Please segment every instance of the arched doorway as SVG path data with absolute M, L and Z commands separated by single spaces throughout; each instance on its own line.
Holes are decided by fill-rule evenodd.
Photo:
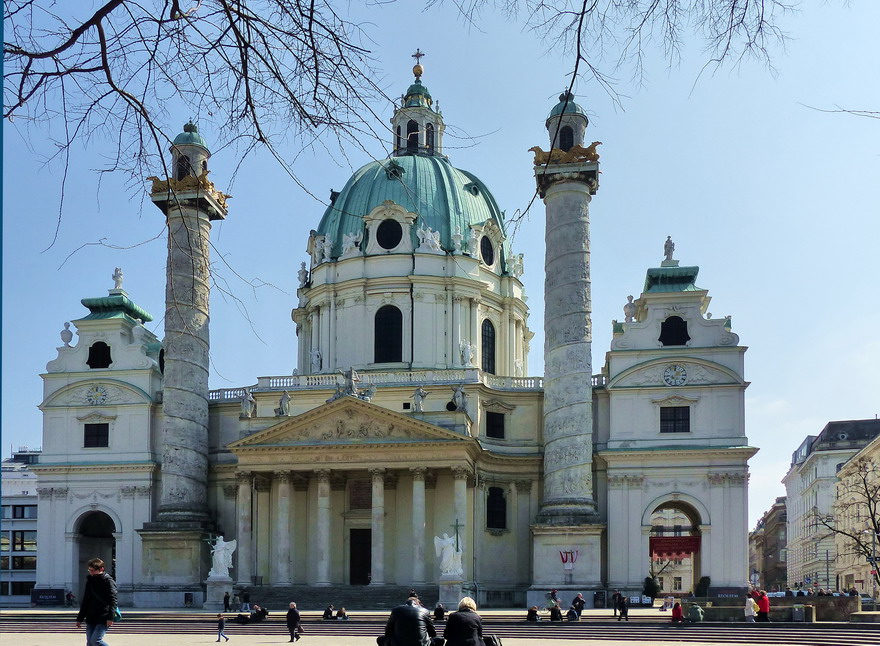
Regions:
M 649 542 L 649 572 L 657 581 L 661 595 L 686 595 L 694 591 L 701 576 L 699 555 L 701 543 L 700 525 L 701 521 L 698 511 L 688 504 L 680 501 L 671 501 L 663 503 L 654 509 L 650 517 L 651 527 Z
M 78 520 L 75 579 L 77 583 L 75 589 L 81 592 L 84 588 L 86 573 L 86 563 L 91 559 L 97 557 L 105 560 L 105 571 L 116 580 L 116 544 L 114 534 L 116 527 L 111 517 L 103 511 L 93 511 L 85 514 Z

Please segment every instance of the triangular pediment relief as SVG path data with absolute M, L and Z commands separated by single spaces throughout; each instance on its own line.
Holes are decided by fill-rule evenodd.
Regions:
M 611 379 L 606 387 L 611 388 L 646 387 L 694 386 L 742 384 L 743 380 L 726 367 L 706 361 L 685 360 L 680 358 L 668 358 L 670 359 L 655 360 L 632 367 Z M 666 380 L 675 377 L 671 383 Z M 668 371 L 672 367 L 672 374 Z
M 331 403 L 322 405 L 305 413 L 288 419 L 228 445 L 231 450 L 273 445 L 321 444 L 346 445 L 395 443 L 446 442 L 452 441 L 463 442 L 474 441 L 469 437 L 352 397 L 344 397 Z

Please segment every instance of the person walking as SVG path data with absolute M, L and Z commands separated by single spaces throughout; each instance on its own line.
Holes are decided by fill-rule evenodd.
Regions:
M 432 638 L 436 637 L 436 632 L 430 612 L 421 605 L 418 598 L 410 596 L 405 603 L 392 609 L 391 613 L 385 628 L 386 646 L 430 646 Z
M 752 592 L 752 596 L 756 601 L 758 608 L 756 622 L 769 622 L 770 604 L 769 598 L 765 590 L 757 590 Z
M 611 598 L 612 604 L 613 613 L 613 617 L 617 616 L 620 603 L 621 594 L 619 590 L 615 590 Z
M 628 623 L 628 601 L 626 595 L 620 595 L 619 599 L 618 608 L 618 621 L 625 618 Z
M 221 638 L 224 638 L 228 643 L 229 639 L 224 633 L 225 627 L 225 619 L 222 613 L 218 613 L 217 618 L 218 622 L 217 627 L 218 634 L 216 642 L 220 642 Z
M 109 646 L 104 640 L 105 635 L 114 622 L 114 612 L 117 607 L 117 585 L 111 576 L 105 572 L 105 562 L 99 558 L 93 558 L 87 562 L 88 574 L 82 598 L 81 606 L 76 618 L 76 627 L 80 628 L 84 620 L 86 625 L 87 646 Z
M 224 608 L 224 612 L 229 613 L 231 610 L 231 603 L 230 594 L 227 590 L 224 595 L 223 600 Z
M 464 597 L 459 601 L 458 611 L 450 614 L 442 637 L 446 640 L 448 646 L 478 646 L 483 643 L 482 634 L 482 621 L 476 610 L 476 603 L 471 597 Z
M 290 634 L 290 638 L 289 642 L 294 642 L 300 639 L 301 625 L 301 617 L 295 602 L 290 602 L 286 618 L 287 628 Z

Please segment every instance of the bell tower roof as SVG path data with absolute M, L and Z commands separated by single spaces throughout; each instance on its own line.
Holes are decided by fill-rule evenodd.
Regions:
M 188 123 L 183 126 L 183 131 L 175 137 L 173 143 L 175 146 L 184 145 L 199 145 L 207 150 L 208 146 L 205 140 L 198 131 L 198 126 L 190 120 Z
M 582 117 L 588 124 L 589 121 L 585 111 L 574 99 L 574 95 L 568 90 L 559 95 L 559 102 L 551 111 L 547 118 L 547 122 L 554 117 L 564 115 L 573 115 Z

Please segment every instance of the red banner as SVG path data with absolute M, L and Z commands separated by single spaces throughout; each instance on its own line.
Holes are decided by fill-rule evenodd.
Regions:
M 657 537 L 653 536 L 649 538 L 649 548 L 653 559 L 658 559 L 662 558 L 671 559 L 681 559 L 699 551 L 701 536 L 685 536 Z

